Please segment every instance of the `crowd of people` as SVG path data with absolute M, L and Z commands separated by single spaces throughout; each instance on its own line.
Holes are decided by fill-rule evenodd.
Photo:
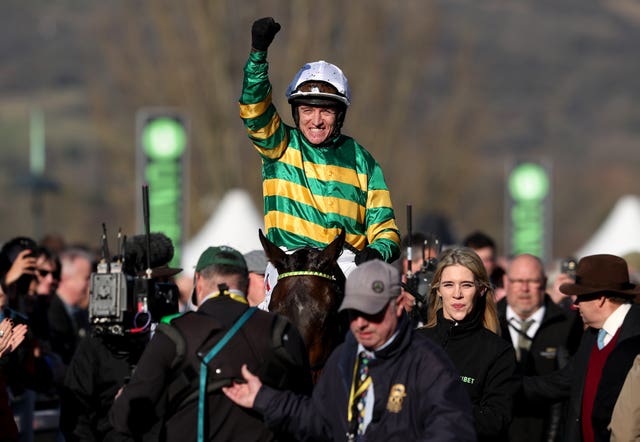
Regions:
M 634 440 L 638 435 L 637 397 L 630 389 L 637 384 L 640 326 L 635 298 L 640 292 L 624 259 L 610 255 L 588 256 L 579 261 L 576 276 L 556 275 L 562 294 L 573 302 L 555 302 L 548 293 L 558 288 L 555 281 L 549 281 L 542 260 L 526 253 L 506 260 L 502 271 L 504 296 L 499 299 L 484 260 L 473 248 L 447 244 L 438 256 L 428 291 L 426 321 L 417 323 L 410 318 L 413 303 L 403 300 L 402 272 L 407 270 L 406 256 L 391 264 L 375 259 L 358 264 L 348 277 L 341 309 L 348 314 L 350 327 L 345 343 L 334 352 L 316 385 L 311 386 L 304 344 L 293 324 L 275 314 L 258 311 L 231 346 L 220 352 L 205 390 L 208 440 L 333 440 L 341 438 L 380 440 L 397 436 L 414 440 L 429 435 L 450 440 Z M 181 296 L 186 313 L 158 326 L 153 339 L 95 336 L 89 323 L 89 279 L 98 261 L 96 252 L 82 246 L 65 247 L 57 252 L 24 236 L 7 241 L 0 251 L 2 277 L 0 339 L 1 367 L 0 423 L 4 440 L 34 440 L 33 419 L 36 403 L 44 398 L 61 408 L 59 440 L 174 440 L 180 435 L 194 441 L 200 425 L 198 392 L 204 354 L 246 312 L 264 302 L 267 260 L 261 249 L 244 254 L 223 245 L 204 250 L 196 267 L 193 292 Z M 362 353 L 369 360 L 363 422 L 358 423 L 356 375 Z M 598 330 L 607 331 L 599 344 Z
M 210 440 L 285 440 L 618 441 L 640 440 L 639 374 L 640 370 L 640 288 L 624 258 L 605 254 L 582 257 L 571 275 L 563 272 L 549 280 L 545 263 L 533 254 L 520 254 L 500 261 L 494 241 L 482 232 L 471 233 L 459 244 L 442 244 L 432 235 L 420 233 L 401 238 L 383 171 L 366 149 L 340 131 L 352 99 L 346 77 L 338 67 L 324 61 L 308 63 L 297 73 L 286 92 L 295 126 L 284 125 L 273 104 L 266 52 L 281 28 L 271 17 L 255 20 L 239 108 L 251 141 L 261 157 L 267 238 L 288 254 L 302 247 L 324 247 L 344 231 L 347 242 L 338 262 L 346 278 L 339 309 L 346 323 L 344 342 L 334 349 L 317 378 L 312 378 L 307 349 L 293 318 L 270 312 L 270 295 L 280 275 L 261 249 L 244 254 L 224 244 L 212 244 L 201 252 L 192 280 L 176 279 L 181 270 L 168 267 L 174 251 L 170 240 L 161 233 L 154 234 L 164 253 L 125 261 L 141 264 L 123 269 L 128 282 L 146 274 L 144 290 L 161 286 L 159 299 L 135 298 L 137 314 L 146 313 L 146 323 L 119 323 L 114 328 L 93 320 L 91 307 L 112 289 L 89 290 L 93 275 L 99 267 L 97 251 L 46 238 L 38 242 L 28 237 L 9 238 L 0 249 L 0 440 L 34 441 L 34 412 L 39 401 L 50 400 L 60 409 L 59 441 Z M 307 276 L 328 277 L 310 270 Z

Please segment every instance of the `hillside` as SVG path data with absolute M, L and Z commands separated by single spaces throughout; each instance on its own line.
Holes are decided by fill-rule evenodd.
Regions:
M 58 191 L 43 196 L 43 230 L 62 232 L 71 241 L 97 243 L 102 221 L 135 231 L 134 135 L 133 116 L 140 105 L 183 105 L 194 116 L 191 164 L 190 232 L 197 232 L 226 189 L 243 185 L 260 205 L 259 161 L 246 141 L 235 107 L 251 22 L 255 16 L 275 14 L 285 25 L 271 53 L 275 100 L 284 117 L 289 117 L 282 93 L 298 65 L 313 58 L 329 58 L 343 67 L 352 85 L 354 100 L 345 128 L 373 153 L 385 171 L 402 231 L 405 225 L 405 205 L 412 202 L 416 221 L 435 214 L 449 220 L 454 239 L 478 227 L 504 244 L 503 201 L 505 164 L 519 158 L 549 161 L 553 171 L 553 240 L 555 257 L 571 254 L 585 242 L 623 193 L 640 194 L 638 137 L 640 129 L 640 63 L 635 46 L 640 37 L 640 8 L 630 1 L 586 2 L 577 0 L 508 2 L 463 0 L 409 1 L 393 6 L 380 0 L 348 3 L 327 1 L 321 21 L 313 19 L 309 2 L 257 1 L 251 11 L 230 2 L 192 0 L 160 9 L 161 2 L 33 1 L 5 1 L 0 25 L 0 127 L 3 200 L 0 213 L 6 214 L 2 240 L 18 234 L 36 235 L 38 226 L 31 219 L 35 209 L 22 177 L 29 175 L 29 110 L 44 109 L 47 134 L 47 178 L 58 184 Z M 183 66 L 162 70 L 164 56 L 178 56 Z

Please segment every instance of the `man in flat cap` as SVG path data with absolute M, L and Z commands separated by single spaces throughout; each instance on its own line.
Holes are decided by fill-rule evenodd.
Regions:
M 247 383 L 235 383 L 232 387 L 223 389 L 226 395 L 238 404 L 263 414 L 268 425 L 288 431 L 298 440 L 401 440 L 446 440 L 467 441 L 476 439 L 469 399 L 452 364 L 444 352 L 427 338 L 415 334 L 406 314 L 396 300 L 400 292 L 400 275 L 396 267 L 379 260 L 362 263 L 347 277 L 344 301 L 339 310 L 347 310 L 350 318 L 350 330 L 344 343 L 332 353 L 310 398 L 267 387 L 244 366 L 242 372 Z
M 143 435 L 160 417 L 164 418 L 166 434 L 162 440 L 252 440 L 263 441 L 272 440 L 277 437 L 264 423 L 260 415 L 237 406 L 222 394 L 221 387 L 232 384 L 233 380 L 241 378 L 241 363 L 248 363 L 265 384 L 306 393 L 311 389 L 307 355 L 302 339 L 296 329 L 283 317 L 248 306 L 245 294 L 248 286 L 248 270 L 244 257 L 236 249 L 222 246 L 209 248 L 202 253 L 195 268 L 194 297 L 199 309 L 171 320 L 169 324 L 160 324 L 154 336 L 142 356 L 131 380 L 111 408 L 111 421 L 116 430 L 136 436 Z
M 566 431 L 564 441 L 609 441 L 610 433 L 607 427 L 611 420 L 612 410 L 627 373 L 639 351 L 638 345 L 627 345 L 627 341 L 640 334 L 640 306 L 633 304 L 634 297 L 640 293 L 640 286 L 630 283 L 628 267 L 624 259 L 614 255 L 600 254 L 583 257 L 578 263 L 575 282 L 561 285 L 559 290 L 566 295 L 576 296 L 575 303 L 587 327 L 573 360 L 560 371 L 539 378 L 526 378 L 524 384 L 525 394 L 532 397 L 555 398 L 570 397 Z

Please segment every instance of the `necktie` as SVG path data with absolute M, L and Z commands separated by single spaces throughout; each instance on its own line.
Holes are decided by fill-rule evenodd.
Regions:
M 532 319 L 528 319 L 520 322 L 520 333 L 518 333 L 518 347 L 516 350 L 517 359 L 520 360 L 523 353 L 528 352 L 531 346 L 531 339 L 527 336 L 527 332 L 530 327 L 535 321 Z
M 598 333 L 597 341 L 598 349 L 600 350 L 604 348 L 605 347 L 605 343 L 604 340 L 607 334 L 606 330 L 604 329 L 600 329 Z
M 364 433 L 365 403 L 368 388 L 371 383 L 371 378 L 368 373 L 369 356 L 363 351 L 358 354 L 358 361 L 356 369 L 354 371 L 354 376 L 351 395 L 349 420 L 351 425 L 351 435 L 361 435 Z

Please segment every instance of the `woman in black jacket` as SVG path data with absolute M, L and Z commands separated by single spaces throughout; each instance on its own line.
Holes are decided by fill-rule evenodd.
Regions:
M 468 248 L 454 248 L 443 252 L 439 259 L 430 290 L 427 324 L 420 331 L 442 346 L 459 371 L 461 381 L 470 395 L 474 409 L 475 426 L 479 441 L 508 441 L 508 429 L 512 413 L 512 399 L 518 384 L 514 375 L 516 367 L 515 353 L 512 346 L 497 335 L 499 326 L 494 299 L 493 289 L 481 260 L 473 250 Z

